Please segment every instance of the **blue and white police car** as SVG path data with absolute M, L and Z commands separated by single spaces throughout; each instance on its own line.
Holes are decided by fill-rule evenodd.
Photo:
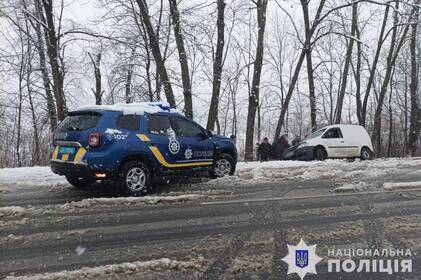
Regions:
M 234 174 L 237 160 L 237 151 L 233 142 L 228 138 L 213 134 L 173 109 L 166 103 L 148 102 L 142 103 L 84 106 L 70 113 L 61 123 L 54 134 L 51 159 L 51 168 L 54 173 L 65 176 L 69 183 L 76 187 L 82 188 L 98 180 L 113 180 L 129 194 L 135 196 L 144 194 L 152 188 L 152 177 L 174 175 L 195 172 L 199 174 L 208 173 L 213 178 Z

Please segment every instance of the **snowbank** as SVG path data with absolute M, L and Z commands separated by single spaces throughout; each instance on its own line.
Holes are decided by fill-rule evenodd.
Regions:
M 48 166 L 44 167 L 38 166 L 33 167 L 11 168 L 6 168 L 0 169 L 0 189 L 6 187 L 10 189 L 17 187 L 49 187 L 57 187 L 70 186 L 67 182 L 64 176 L 59 176 L 53 173 Z
M 118 279 L 119 276 L 126 275 L 131 275 L 147 271 L 160 271 L 164 270 L 183 271 L 199 271 L 203 270 L 205 260 L 200 256 L 197 260 L 183 261 L 172 260 L 168 258 L 162 258 L 143 262 L 139 261 L 135 262 L 107 265 L 95 267 L 85 267 L 78 270 L 68 271 L 64 271 L 52 273 L 36 274 L 16 277 L 12 276 L 5 277 L 6 280 L 34 280 L 83 279 L 96 279 L 113 278 Z
M 293 180 L 303 180 L 307 181 L 314 180 L 333 180 L 342 179 L 346 180 L 351 179 L 366 178 L 376 178 L 390 174 L 396 171 L 410 167 L 421 166 L 421 158 L 392 158 L 388 159 L 378 159 L 370 161 L 365 161 L 355 160 L 353 163 L 346 160 L 328 160 L 321 162 L 314 161 L 310 162 L 290 161 L 249 162 L 242 162 L 238 163 L 236 175 L 231 177 L 217 179 L 217 184 L 232 183 L 267 182 Z

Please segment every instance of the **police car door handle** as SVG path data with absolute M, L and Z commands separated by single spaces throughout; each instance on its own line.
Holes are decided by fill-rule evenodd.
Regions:
M 343 141 L 341 141 L 341 143 L 346 143 Z
M 152 142 L 151 141 L 150 146 L 156 146 L 157 144 Z

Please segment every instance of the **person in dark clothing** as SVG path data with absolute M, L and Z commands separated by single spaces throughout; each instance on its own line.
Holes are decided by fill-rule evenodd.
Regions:
M 298 136 L 297 136 L 293 139 L 292 144 L 292 146 L 294 146 L 300 143 L 301 142 L 301 138 Z
M 268 161 L 271 151 L 271 146 L 269 142 L 267 137 L 266 136 L 263 140 L 263 142 L 259 145 L 258 149 L 258 153 L 260 158 L 260 161 Z
M 280 160 L 284 151 L 290 147 L 289 142 L 288 144 L 288 139 L 286 135 L 283 135 L 273 143 L 272 148 L 272 152 L 275 159 Z

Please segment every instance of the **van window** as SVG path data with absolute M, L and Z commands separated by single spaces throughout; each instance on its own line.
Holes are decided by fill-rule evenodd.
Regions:
M 322 135 L 326 130 L 327 129 L 322 129 L 320 130 L 319 130 L 313 133 L 309 136 L 305 139 L 310 139 L 318 137 Z
M 121 128 L 134 131 L 138 131 L 139 130 L 140 116 L 138 115 L 121 115 L 118 120 L 118 127 Z
M 96 126 L 101 116 L 101 114 L 100 113 L 92 112 L 75 112 L 77 113 L 72 113 L 67 116 L 59 126 L 57 130 L 58 134 L 59 132 L 76 131 L 81 131 L 93 128 Z
M 148 119 L 148 132 L 152 134 L 163 135 L 168 135 L 168 131 L 172 129 L 171 128 L 170 122 L 167 116 L 151 115 L 150 115 Z
M 322 138 L 343 138 L 341 130 L 338 128 L 332 128 L 327 131 L 326 132 L 323 136 Z

